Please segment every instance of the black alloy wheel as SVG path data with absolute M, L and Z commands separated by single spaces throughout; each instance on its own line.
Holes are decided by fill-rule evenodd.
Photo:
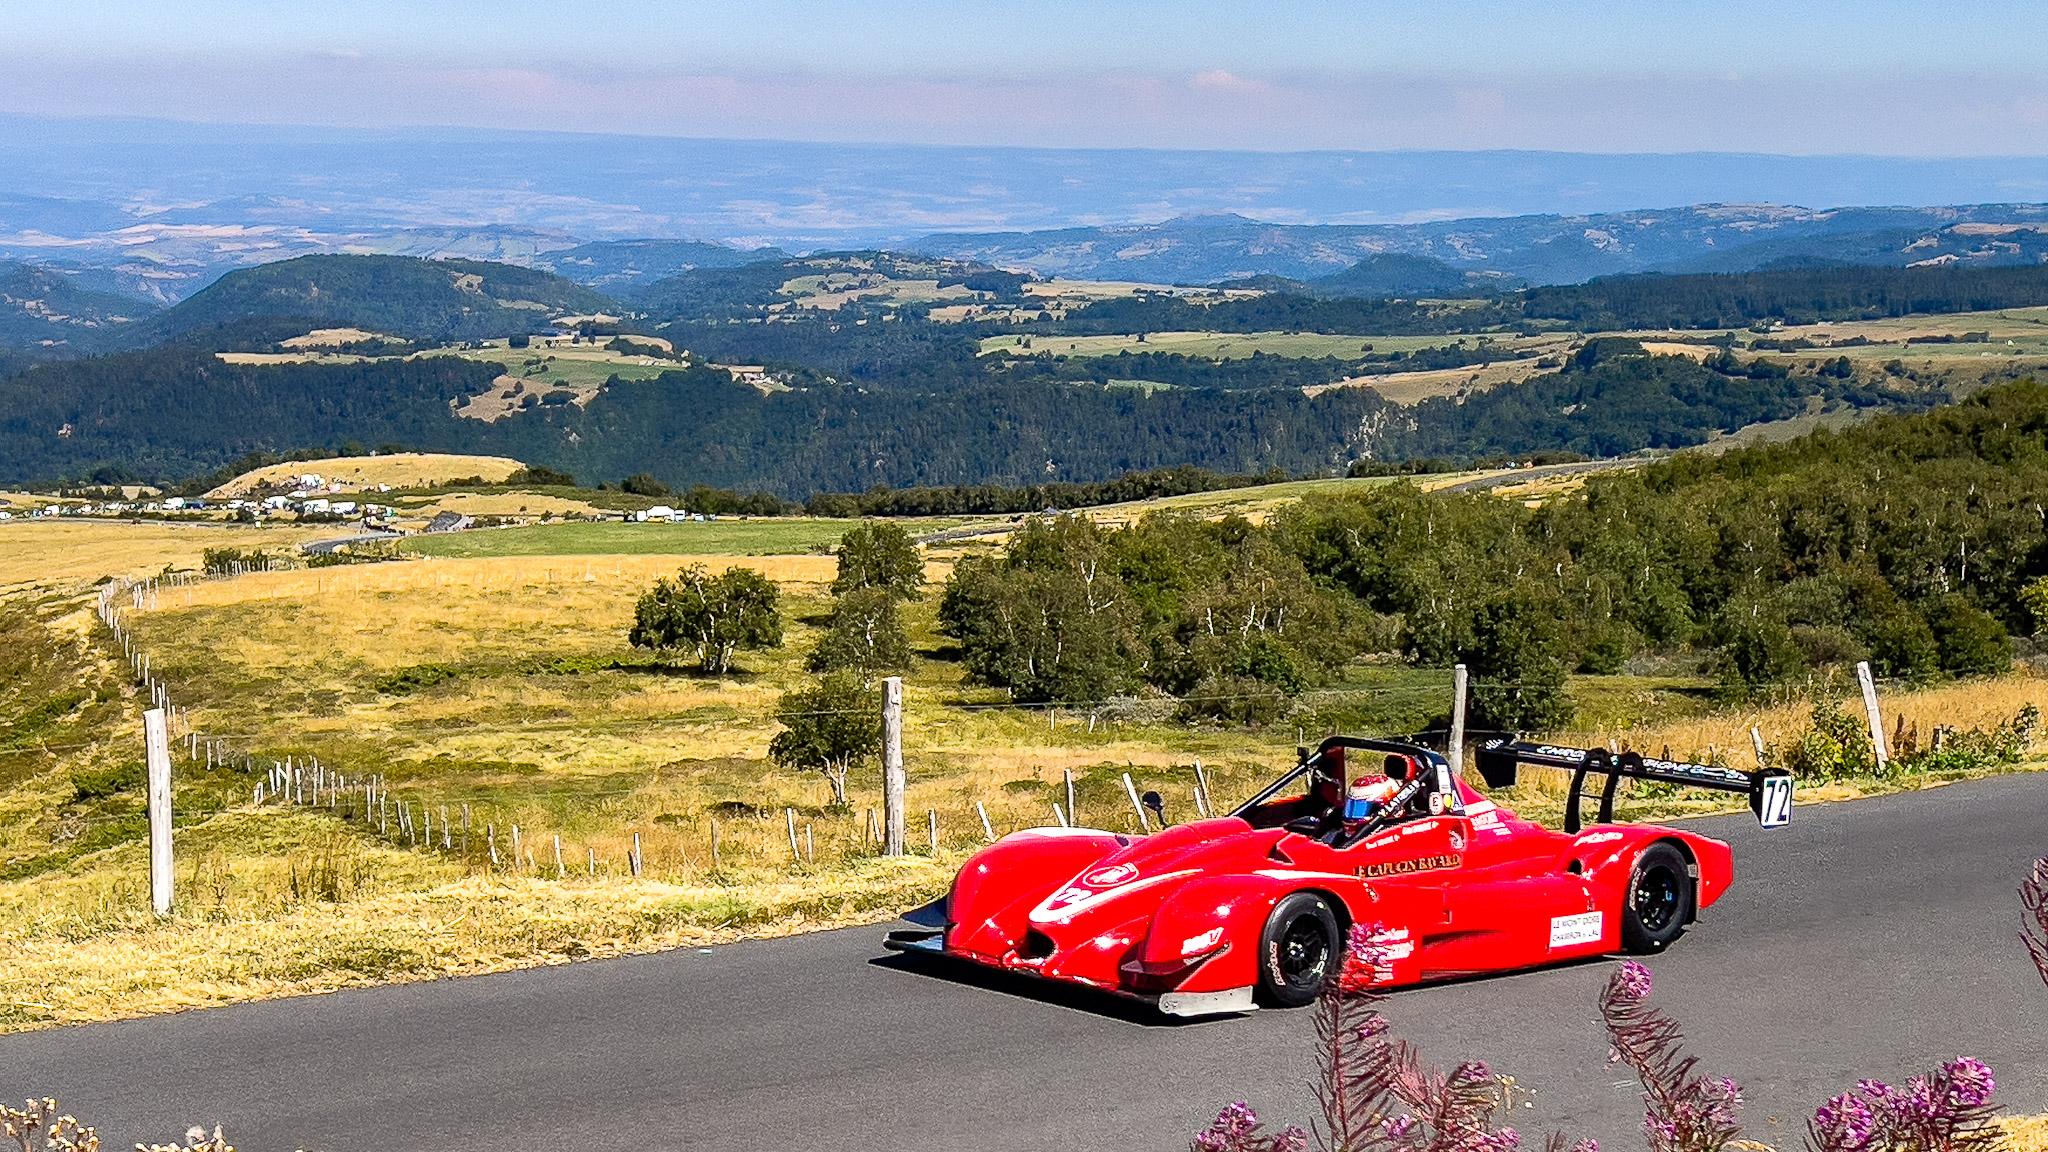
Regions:
M 1301 1007 L 1316 1001 L 1328 979 L 1336 977 L 1343 963 L 1341 926 L 1329 902 L 1317 893 L 1300 892 L 1282 899 L 1269 916 L 1260 938 L 1260 977 L 1256 995 L 1259 1003 L 1275 1007 Z
M 1668 841 L 1660 841 L 1647 848 L 1636 861 L 1625 896 L 1622 930 L 1623 943 L 1627 951 L 1640 954 L 1661 952 L 1684 933 L 1695 911 L 1695 885 L 1685 853 Z

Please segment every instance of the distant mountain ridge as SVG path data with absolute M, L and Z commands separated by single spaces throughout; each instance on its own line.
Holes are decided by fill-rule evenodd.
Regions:
M 1482 271 L 1539 284 L 1576 283 L 1599 276 L 1651 271 L 1749 271 L 1775 261 L 1900 265 L 1935 260 L 1991 265 L 2039 262 L 2048 252 L 2048 205 L 2017 204 L 1817 210 L 1773 205 L 1707 204 L 1580 216 L 1546 215 L 1391 225 L 1284 225 L 1230 215 L 1185 217 L 1154 225 L 1087 227 L 1023 233 L 938 234 L 904 245 L 908 250 L 1075 278 L 1209 284 L 1268 274 L 1308 282 L 1340 273 L 1373 256 L 1423 256 L 1460 271 Z
M 627 296 L 652 283 L 699 269 L 719 269 L 790 258 L 790 254 L 774 247 L 745 249 L 696 240 L 640 239 L 592 242 L 567 249 L 547 252 L 531 259 L 528 263 L 612 296 Z

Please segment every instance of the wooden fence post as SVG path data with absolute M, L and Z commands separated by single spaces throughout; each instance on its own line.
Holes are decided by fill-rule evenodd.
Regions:
M 1196 759 L 1193 764 L 1200 799 L 1199 808 L 1205 816 L 1213 816 L 1214 813 L 1205 774 L 1199 759 Z
M 1866 710 L 1870 734 L 1873 744 L 1876 771 L 1880 776 L 1886 772 L 1889 759 L 1882 719 L 1873 677 L 1867 661 L 1858 663 L 1856 668 Z
M 801 862 L 802 854 L 798 845 L 795 821 L 793 808 L 785 807 L 785 813 L 788 838 L 794 860 Z
M 636 878 L 641 876 L 643 868 L 643 860 L 641 844 L 641 834 L 636 831 L 633 835 L 633 844 L 631 860 L 631 873 Z
M 722 869 L 720 834 L 717 821 L 714 819 L 710 821 L 711 839 L 711 853 L 714 872 Z M 870 810 L 870 818 L 872 823 L 872 810 Z
M 980 801 L 976 801 L 976 808 L 984 828 L 986 842 L 993 843 L 996 838 L 993 832 L 991 823 L 984 804 Z
M 1137 815 L 1141 832 L 1150 833 L 1150 824 L 1129 773 L 1125 772 L 1122 778 L 1129 798 Z
M 171 913 L 173 889 L 172 804 L 171 765 L 165 716 L 162 709 L 150 709 L 144 716 L 148 795 L 150 885 L 153 909 L 159 917 L 167 916 Z
M 1064 778 L 1066 798 L 1066 812 L 1068 821 L 1074 826 L 1080 826 L 1072 770 L 1064 770 Z
M 939 845 L 938 820 L 936 809 L 928 810 L 929 838 L 931 852 L 936 853 Z
M 1453 671 L 1453 697 L 1449 741 L 1447 750 L 1450 769 L 1454 776 L 1463 777 L 1467 698 L 1469 680 L 1467 666 L 1461 663 L 1455 665 Z
M 905 855 L 906 816 L 905 809 L 906 780 L 902 754 L 902 682 L 900 677 L 884 678 L 884 738 L 883 742 L 885 855 L 895 857 Z
M 566 875 L 561 846 L 561 839 L 559 834 L 554 834 L 553 841 L 554 857 L 557 869 L 557 878 L 562 879 Z

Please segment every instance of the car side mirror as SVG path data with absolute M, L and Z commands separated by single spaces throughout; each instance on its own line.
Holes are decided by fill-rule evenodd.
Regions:
M 1314 836 L 1322 830 L 1322 823 L 1319 817 L 1313 816 L 1302 816 L 1287 822 L 1284 826 L 1285 830 L 1298 835 L 1309 836 Z
M 1151 812 L 1162 828 L 1166 827 L 1166 821 L 1163 810 L 1163 797 L 1156 791 L 1147 791 L 1140 797 L 1142 806 Z

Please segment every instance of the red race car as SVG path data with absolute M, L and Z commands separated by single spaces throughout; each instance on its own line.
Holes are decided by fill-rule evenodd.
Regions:
M 1743 793 L 1766 828 L 1790 823 L 1793 791 L 1790 776 L 1499 740 L 1478 747 L 1476 762 L 1489 787 L 1511 786 L 1521 764 L 1567 769 L 1572 775 L 1563 834 L 1519 818 L 1454 776 L 1442 755 L 1410 742 L 1333 737 L 1233 813 L 1138 836 L 1086 829 L 1040 828 L 1012 833 L 970 858 L 946 898 L 906 915 L 920 929 L 890 933 L 888 948 L 944 956 L 1149 1001 L 1169 1015 L 1196 1016 L 1311 1003 L 1337 965 L 1351 924 L 1377 924 L 1383 960 L 1373 982 L 1388 986 L 1528 967 L 1620 950 L 1646 954 L 1667 948 L 1732 882 L 1731 852 L 1725 843 L 1681 829 L 1611 822 L 1616 785 L 1623 777 Z M 1579 797 L 1589 775 L 1603 778 L 1598 821 L 1581 828 Z

